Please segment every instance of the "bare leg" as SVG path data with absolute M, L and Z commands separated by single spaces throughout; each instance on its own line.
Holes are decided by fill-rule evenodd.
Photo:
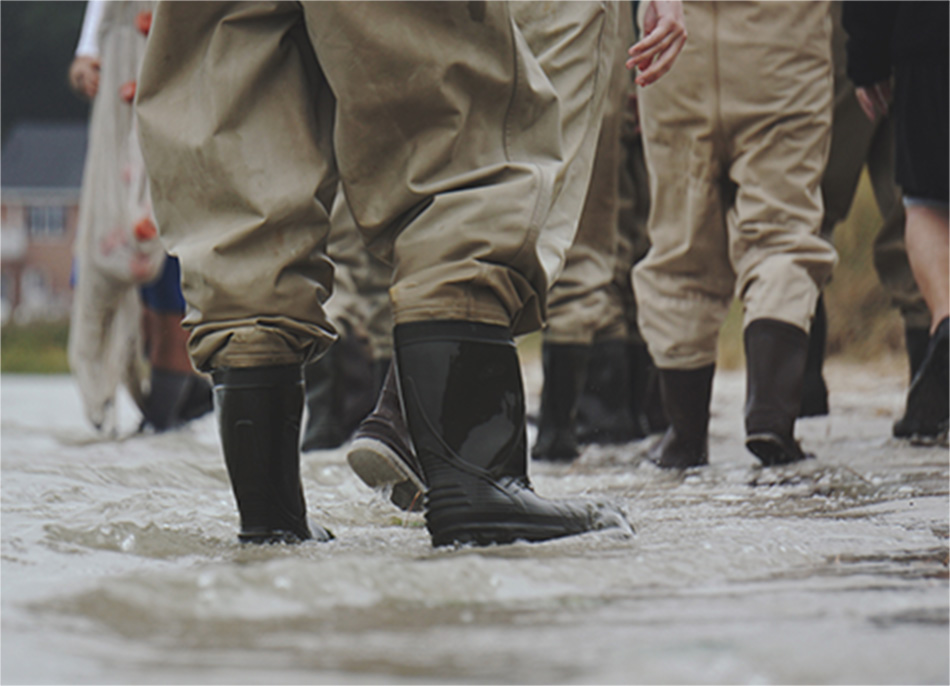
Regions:
M 906 231 L 906 248 L 912 271 L 931 313 L 931 334 L 935 331 L 939 323 L 950 314 L 950 249 L 950 228 L 948 228 L 948 209 L 928 206 L 912 206 L 907 208 Z

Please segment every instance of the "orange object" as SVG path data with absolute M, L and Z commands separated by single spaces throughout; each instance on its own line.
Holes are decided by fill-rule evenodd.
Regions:
M 151 240 L 157 237 L 157 228 L 149 217 L 144 217 L 134 226 L 133 231 L 135 237 L 138 241 L 143 242 Z
M 120 98 L 126 103 L 131 104 L 135 97 L 136 89 L 137 85 L 136 81 L 132 80 L 125 83 L 120 86 L 119 91 Z
M 152 21 L 152 11 L 140 11 L 135 18 L 135 25 L 138 31 L 147 37 L 149 33 Z

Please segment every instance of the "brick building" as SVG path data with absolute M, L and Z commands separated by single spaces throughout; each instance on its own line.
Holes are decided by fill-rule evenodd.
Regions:
M 67 319 L 72 296 L 71 281 L 74 242 L 77 228 L 80 191 L 87 140 L 86 122 L 42 122 L 20 124 L 13 129 L 3 148 L 0 163 L 0 273 L 3 322 Z

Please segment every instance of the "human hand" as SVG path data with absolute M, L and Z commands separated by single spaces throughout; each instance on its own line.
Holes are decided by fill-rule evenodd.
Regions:
M 98 58 L 89 56 L 78 56 L 73 61 L 70 67 L 68 76 L 70 85 L 75 92 L 89 99 L 94 98 L 98 92 L 100 71 L 100 62 Z
M 855 88 L 855 94 L 862 109 L 871 122 L 875 122 L 879 116 L 886 116 L 888 112 L 891 99 L 891 87 L 889 81 L 882 81 L 870 86 Z
M 637 68 L 640 72 L 636 79 L 638 85 L 645 86 L 654 82 L 668 72 L 680 52 L 688 36 L 685 25 L 681 0 L 650 0 L 644 15 L 644 37 L 627 51 L 630 56 L 626 63 L 628 69 Z

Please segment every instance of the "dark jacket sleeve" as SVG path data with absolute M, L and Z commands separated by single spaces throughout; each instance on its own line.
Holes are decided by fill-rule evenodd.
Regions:
M 886 79 L 891 75 L 893 33 L 897 17 L 899 1 L 852 1 L 842 2 L 842 24 L 848 35 L 847 48 L 847 70 L 849 78 L 858 86 L 868 86 Z

